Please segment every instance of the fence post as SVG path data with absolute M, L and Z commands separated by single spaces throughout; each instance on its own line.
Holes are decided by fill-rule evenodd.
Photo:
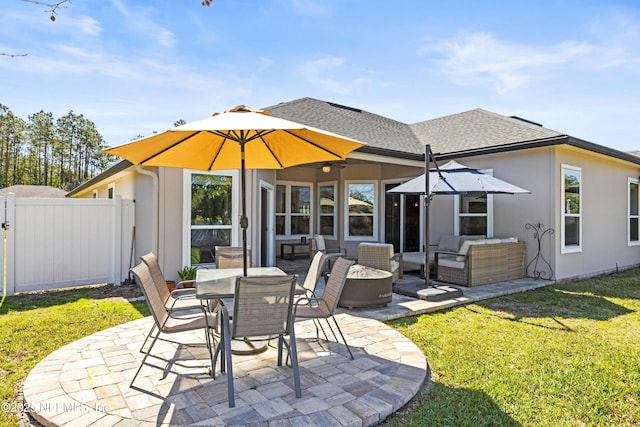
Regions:
M 113 257 L 114 255 L 113 264 L 113 282 L 114 286 L 121 286 L 122 270 L 122 200 L 122 196 L 116 195 L 113 200 L 114 205 L 113 226 L 113 246 L 114 250 Z
M 5 218 L 5 209 L 6 197 L 0 195 L 0 222 L 2 225 L 1 232 L 2 230 L 2 241 L 0 247 L 0 277 L 2 281 L 2 286 L 1 293 L 3 296 L 6 295 L 6 283 L 4 279 L 5 277 L 5 247 L 6 243 Z
M 15 193 L 7 193 L 5 216 L 4 221 L 6 229 L 6 253 L 5 257 L 6 263 L 6 295 L 14 295 L 15 291 L 15 234 Z

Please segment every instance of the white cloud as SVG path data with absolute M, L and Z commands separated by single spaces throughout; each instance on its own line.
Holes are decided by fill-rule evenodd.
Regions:
M 127 5 L 123 0 L 109 0 L 114 8 L 122 15 L 124 22 L 122 27 L 128 29 L 138 36 L 144 38 L 153 40 L 162 47 L 173 47 L 177 42 L 175 34 L 171 31 L 154 21 L 151 17 L 153 13 L 154 9 L 150 8 L 131 6 Z
M 323 90 L 341 95 L 348 95 L 352 93 L 355 88 L 372 83 L 371 73 L 360 69 L 355 69 L 348 67 L 346 59 L 332 56 L 326 56 L 326 57 L 310 60 L 304 63 L 296 69 L 296 74 L 300 76 L 314 87 Z
M 71 17 L 74 19 L 61 20 L 64 26 L 70 29 L 71 32 L 87 35 L 95 36 L 100 34 L 104 30 L 98 21 L 88 16 L 78 16 L 76 17 Z
M 440 61 L 441 71 L 458 85 L 489 85 L 500 93 L 507 92 L 561 69 L 585 66 L 601 66 L 603 53 L 599 47 L 588 43 L 569 41 L 550 46 L 537 46 L 513 43 L 496 39 L 493 35 L 482 32 L 463 33 L 454 39 L 442 41 L 434 47 L 424 48 L 418 54 L 440 52 L 445 58 Z

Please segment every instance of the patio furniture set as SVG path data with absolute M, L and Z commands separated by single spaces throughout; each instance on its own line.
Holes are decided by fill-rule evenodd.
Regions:
M 487 238 L 483 236 L 463 236 L 443 235 L 435 249 L 429 252 L 429 262 L 433 276 L 437 281 L 467 286 L 474 286 L 510 280 L 525 277 L 526 243 L 518 241 L 517 237 L 499 238 Z M 420 276 L 424 279 L 425 271 L 425 252 L 410 252 L 403 254 L 403 270 L 420 270 Z
M 329 321 L 331 318 L 353 360 L 353 355 L 336 319 L 334 313 L 341 295 L 352 261 L 342 258 L 335 260 L 321 298 L 315 294 L 315 289 L 328 257 L 320 252 L 313 259 L 304 283 L 299 285 L 294 275 L 288 275 L 276 267 L 260 267 L 247 269 L 247 275 L 243 275 L 243 269 L 231 263 L 230 268 L 204 269 L 198 271 L 194 289 L 178 289 L 169 293 L 160 267 L 153 253 L 141 257 L 142 262 L 130 269 L 144 294 L 154 321 L 153 325 L 140 350 L 144 356 L 130 383 L 131 388 L 161 334 L 168 334 L 203 329 L 211 364 L 211 375 L 215 380 L 216 364 L 220 360 L 220 373 L 227 373 L 228 407 L 235 407 L 232 354 L 250 354 L 266 350 L 269 342 L 277 338 L 278 366 L 282 365 L 286 349 L 286 364 L 291 364 L 294 372 L 295 396 L 301 398 L 300 374 L 298 366 L 294 322 L 296 318 L 312 319 L 316 326 L 316 334 L 319 340 L 319 329 L 329 341 L 329 337 L 319 320 L 324 319 L 338 342 L 337 336 Z M 239 342 L 245 345 L 242 351 L 235 351 L 232 342 Z M 255 342 L 261 342 L 263 346 L 251 346 Z M 151 344 L 145 349 L 147 341 L 152 337 Z

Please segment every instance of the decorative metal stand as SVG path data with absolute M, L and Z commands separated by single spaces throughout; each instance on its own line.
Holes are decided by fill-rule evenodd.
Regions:
M 553 275 L 553 271 L 551 265 L 544 257 L 541 252 L 541 241 L 545 234 L 552 235 L 556 232 L 551 228 L 544 229 L 544 224 L 538 222 L 534 224 L 526 224 L 525 228 L 529 230 L 533 230 L 533 235 L 537 242 L 537 254 L 527 265 L 526 270 L 528 276 L 536 279 L 550 279 Z M 533 267 L 532 274 L 529 273 L 530 267 Z M 542 270 L 538 268 L 541 265 Z

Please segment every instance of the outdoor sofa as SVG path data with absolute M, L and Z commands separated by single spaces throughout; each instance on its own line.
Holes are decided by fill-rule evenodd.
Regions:
M 469 240 L 464 240 L 457 251 L 444 251 L 436 250 L 434 254 L 435 278 L 438 281 L 468 286 L 474 286 L 516 279 L 525 276 L 526 244 L 513 237 L 500 239 L 496 238 Z
M 465 240 L 483 239 L 487 237 L 483 235 L 464 235 L 460 236 L 450 235 L 442 235 L 437 245 L 429 245 L 429 263 L 431 267 L 431 273 L 434 269 L 435 255 L 435 251 L 446 252 L 452 252 L 457 253 Z M 424 279 L 425 271 L 425 252 L 405 252 L 402 257 L 403 263 L 403 271 L 409 271 L 420 270 L 420 276 Z

